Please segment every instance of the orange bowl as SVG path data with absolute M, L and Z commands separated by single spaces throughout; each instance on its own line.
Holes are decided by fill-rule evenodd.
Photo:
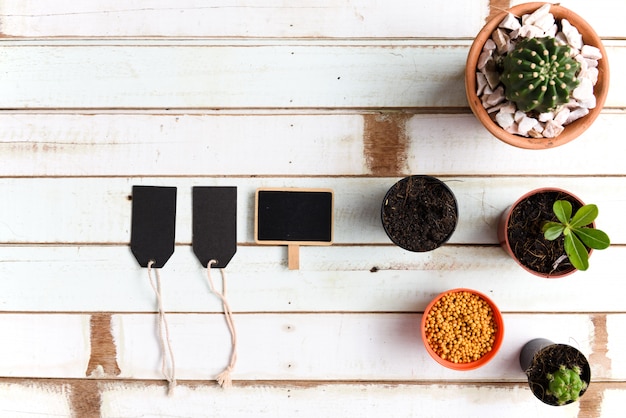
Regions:
M 502 316 L 498 308 L 492 300 L 482 293 L 475 290 L 464 288 L 457 288 L 442 293 L 432 300 L 426 308 L 423 315 L 421 323 L 421 335 L 426 350 L 434 360 L 443 366 L 454 370 L 465 371 L 476 369 L 486 364 L 495 357 L 501 346 L 504 335 L 504 325 Z M 446 295 L 462 292 L 468 292 L 479 297 L 489 305 L 493 313 L 493 320 L 497 328 L 495 333 L 493 346 L 491 350 L 475 361 L 462 363 L 456 363 L 442 358 L 435 352 L 428 342 L 426 335 L 426 321 L 429 313 L 435 304 Z

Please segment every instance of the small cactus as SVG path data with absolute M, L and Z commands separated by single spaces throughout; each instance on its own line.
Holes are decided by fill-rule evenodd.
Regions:
M 581 391 L 587 388 L 587 384 L 580 379 L 581 369 L 577 365 L 570 369 L 561 364 L 559 369 L 555 373 L 546 375 L 549 381 L 549 386 L 547 394 L 552 395 L 556 398 L 559 405 L 562 405 L 569 401 L 574 401 L 578 400 Z
M 504 57 L 501 80 L 505 87 L 506 98 L 516 104 L 518 109 L 524 112 L 534 110 L 540 113 L 553 110 L 558 106 L 568 102 L 571 93 L 578 84 L 577 75 L 580 65 L 577 61 L 572 58 L 569 46 L 561 44 L 553 37 L 543 38 L 526 38 L 517 43 L 515 48 Z

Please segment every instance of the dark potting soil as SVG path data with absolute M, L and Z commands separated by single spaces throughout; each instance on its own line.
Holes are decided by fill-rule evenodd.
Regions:
M 565 254 L 563 237 L 561 237 L 553 241 L 545 240 L 542 231 L 542 226 L 547 221 L 558 221 L 553 211 L 553 205 L 556 200 L 567 200 L 573 205 L 573 213 L 581 207 L 580 203 L 569 195 L 556 191 L 550 191 L 530 196 L 520 202 L 513 210 L 509 221 L 507 233 L 511 249 L 522 264 L 534 271 L 545 274 L 556 274 L 568 271 L 573 268 L 568 258 L 564 258 L 555 269 L 554 265 L 561 256 Z
M 530 387 L 534 395 L 545 403 L 552 405 L 558 405 L 557 401 L 555 397 L 546 393 L 549 384 L 549 380 L 546 376 L 547 373 L 553 373 L 558 370 L 562 364 L 567 368 L 580 367 L 582 372 L 580 376 L 582 381 L 589 385 L 591 376 L 588 362 L 582 353 L 573 347 L 565 344 L 554 344 L 542 349 L 536 354 L 530 367 L 525 372 L 528 377 Z M 581 394 L 585 392 L 586 389 L 582 389 Z
M 454 231 L 457 223 L 458 211 L 456 200 L 453 194 L 446 185 L 436 178 L 425 176 L 410 176 L 401 180 L 389 189 L 383 203 L 382 212 L 382 223 L 390 239 L 397 245 L 409 251 L 421 252 L 433 250 L 448 240 Z

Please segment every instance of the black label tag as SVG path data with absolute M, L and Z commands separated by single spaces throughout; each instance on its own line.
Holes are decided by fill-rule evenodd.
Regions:
M 174 252 L 175 243 L 176 197 L 177 191 L 175 187 L 141 186 L 133 186 L 132 205 L 131 250 L 141 267 L 147 267 L 150 261 L 154 260 L 153 268 L 162 268 Z
M 193 210 L 192 245 L 194 253 L 203 266 L 207 267 L 210 260 L 214 259 L 218 262 L 212 265 L 213 268 L 224 268 L 229 262 L 237 251 L 237 187 L 193 187 Z

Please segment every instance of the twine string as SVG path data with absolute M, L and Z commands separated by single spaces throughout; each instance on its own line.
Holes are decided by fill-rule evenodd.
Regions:
M 231 374 L 234 369 L 237 359 L 237 337 L 231 309 L 227 299 L 226 276 L 224 270 L 219 268 L 222 280 L 222 290 L 221 294 L 215 287 L 211 274 L 211 266 L 218 263 L 214 259 L 209 261 L 207 269 L 207 278 L 210 289 L 215 295 L 219 297 L 222 302 L 226 321 L 231 335 L 231 343 L 232 347 L 231 352 L 230 361 L 228 365 L 216 378 L 217 381 L 222 387 L 227 388 L 232 386 L 232 379 Z
M 158 307 L 158 334 L 161 348 L 162 358 L 161 370 L 163 375 L 168 382 L 168 395 L 172 395 L 173 391 L 177 384 L 176 377 L 176 370 L 174 356 L 169 333 L 169 327 L 163 306 L 163 302 L 161 290 L 161 280 L 158 268 L 154 269 L 156 281 L 153 279 L 152 272 L 155 261 L 150 259 L 147 268 L 150 284 L 155 293 Z M 169 361 L 169 371 L 168 368 L 168 359 Z

